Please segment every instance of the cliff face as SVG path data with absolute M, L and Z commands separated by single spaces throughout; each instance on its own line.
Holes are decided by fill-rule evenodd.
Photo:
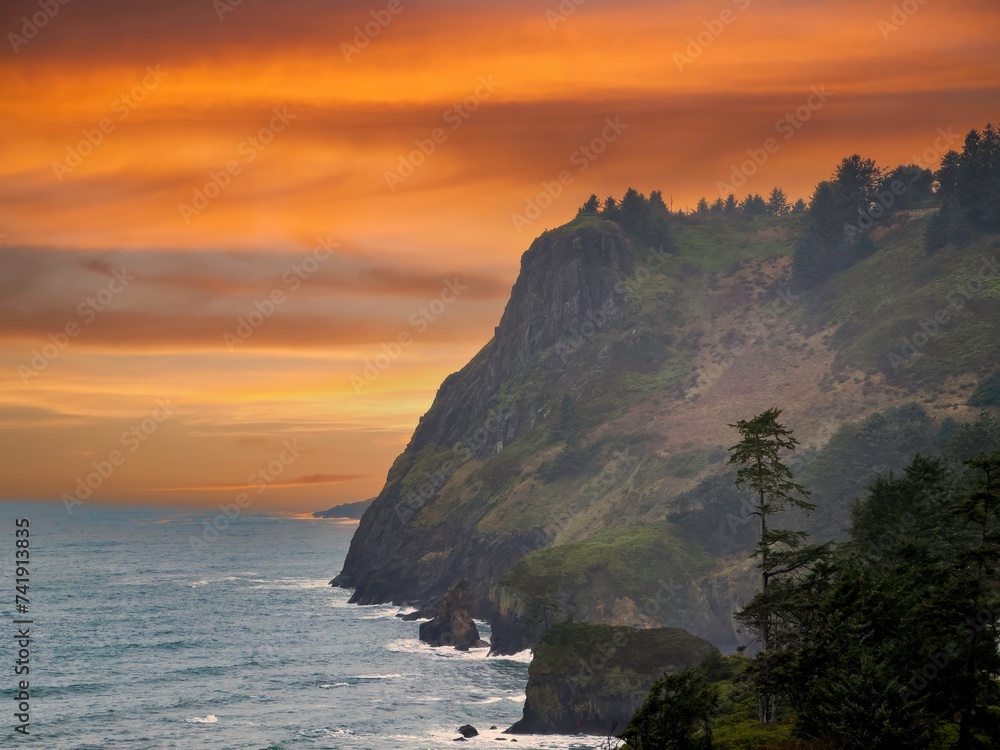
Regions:
M 982 278 L 983 257 L 993 257 L 997 236 L 979 236 L 964 246 L 928 256 L 922 243 L 928 216 L 902 213 L 875 236 L 877 252 L 809 294 L 792 287 L 790 255 L 799 231 L 798 217 L 678 219 L 664 243 L 672 253 L 650 251 L 613 222 L 588 216 L 538 238 L 523 257 L 521 271 L 494 337 L 461 371 L 448 377 L 361 522 L 336 585 L 354 588 L 355 603 L 431 603 L 461 578 L 469 581 L 475 618 L 493 618 L 493 652 L 509 653 L 534 645 L 546 627 L 570 618 L 637 627 L 682 627 L 727 649 L 747 640 L 733 627 L 732 615 L 755 591 L 756 575 L 748 556 L 757 538 L 742 496 L 733 487 L 726 449 L 736 439 L 729 424 L 777 405 L 803 446 L 792 467 L 819 507 L 810 518 L 790 521 L 824 539 L 834 538 L 849 524 L 849 507 L 875 471 L 900 470 L 916 450 L 934 452 L 932 438 L 943 418 L 967 422 L 979 413 L 968 403 L 1000 362 L 1000 276 L 993 275 L 978 296 L 954 311 L 946 334 L 930 338 L 915 355 L 907 346 L 929 313 L 948 303 L 946 292 Z M 659 606 L 650 600 L 663 590 L 670 598 Z
M 493 654 L 510 654 L 534 647 L 547 628 L 566 619 L 640 628 L 658 628 L 668 624 L 704 636 L 721 648 L 731 649 L 738 645 L 731 614 L 743 605 L 745 593 L 754 589 L 758 575 L 744 554 L 734 559 L 725 573 L 716 572 L 717 561 L 679 526 L 666 520 L 635 526 L 625 526 L 598 533 L 585 540 L 534 551 L 517 562 L 494 589 L 493 600 L 497 609 L 491 620 Z
M 665 673 L 675 673 L 700 663 L 715 650 L 711 644 L 682 630 L 670 628 L 640 630 L 631 628 L 568 622 L 548 630 L 539 643 L 530 666 L 522 719 L 509 729 L 510 734 L 529 733 L 588 734 L 608 736 L 624 730 L 633 714 L 647 696 L 654 682 Z
M 461 514 L 440 519 L 441 493 L 451 494 L 456 476 L 502 452 L 504 447 L 528 430 L 551 405 L 552 394 L 518 389 L 536 373 L 556 369 L 592 326 L 611 327 L 623 317 L 631 303 L 621 282 L 630 276 L 636 255 L 623 231 L 616 225 L 603 222 L 574 232 L 549 232 L 536 240 L 522 258 L 521 270 L 493 339 L 462 370 L 445 379 L 429 412 L 422 418 L 408 446 L 390 470 L 385 487 L 362 518 L 341 573 L 331 583 L 356 589 L 352 601 L 359 603 L 435 599 L 460 577 L 469 580 L 477 600 L 476 613 L 483 617 L 489 610 L 486 601 L 490 588 L 509 567 L 526 552 L 552 543 L 553 533 L 541 527 L 514 528 L 507 535 L 478 531 L 477 524 L 492 508 L 482 497 L 466 505 Z

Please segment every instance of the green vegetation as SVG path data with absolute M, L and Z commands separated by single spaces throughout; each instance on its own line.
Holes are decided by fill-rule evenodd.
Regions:
M 902 475 L 882 475 L 870 483 L 864 497 L 853 507 L 850 539 L 834 549 L 826 548 L 757 595 L 743 610 L 740 617 L 751 623 L 767 618 L 770 643 L 747 666 L 728 670 L 718 661 L 659 682 L 624 734 L 633 750 L 649 747 L 731 748 L 833 747 L 854 750 L 909 748 L 973 750 L 1000 747 L 1000 454 L 999 450 L 958 464 L 941 458 L 916 456 Z M 769 695 L 770 709 L 761 714 L 756 696 Z M 746 723 L 756 702 L 759 732 Z M 992 430 L 989 417 L 965 430 Z M 954 447 L 961 429 L 949 433 L 949 444 Z
M 578 212 L 578 217 L 598 216 L 618 223 L 628 232 L 642 242 L 654 246 L 662 245 L 668 249 L 672 246 L 669 233 L 670 212 L 664 202 L 660 191 L 651 191 L 649 198 L 629 187 L 620 203 L 609 196 L 601 206 L 596 195 L 592 195 Z
M 627 741 L 631 750 L 710 750 L 713 746 L 712 737 L 711 716 L 718 704 L 719 692 L 701 673 L 691 668 L 677 674 L 666 674 L 655 683 L 644 703 L 634 715 L 621 737 Z
M 940 214 L 927 230 L 926 245 L 929 252 L 937 251 L 949 244 L 964 245 L 975 230 L 986 231 L 1000 229 L 1000 132 L 989 123 L 982 133 L 972 129 L 966 137 L 961 154 L 952 150 L 944 156 L 937 177 L 942 208 Z
M 749 420 L 741 420 L 731 426 L 738 430 L 742 439 L 730 449 L 730 464 L 738 465 L 735 482 L 738 487 L 745 484 L 753 495 L 752 508 L 759 522 L 760 533 L 754 554 L 759 560 L 758 567 L 761 572 L 761 590 L 753 605 L 742 612 L 742 619 L 759 636 L 762 650 L 766 657 L 769 649 L 773 622 L 771 607 L 772 592 L 767 591 L 771 580 L 792 573 L 811 563 L 823 550 L 803 547 L 804 532 L 769 527 L 768 522 L 774 514 L 789 506 L 811 511 L 816 507 L 805 499 L 811 494 L 801 485 L 795 482 L 791 471 L 781 457 L 781 453 L 795 450 L 798 444 L 791 431 L 777 421 L 781 410 L 771 408 Z M 761 689 L 758 696 L 760 721 L 764 724 L 775 722 L 775 696 L 768 675 L 769 660 L 764 659 L 763 673 L 758 680 Z
M 673 576 L 692 578 L 702 573 L 711 562 L 711 558 L 695 544 L 682 537 L 669 521 L 612 529 L 594 535 L 581 542 L 565 544 L 532 552 L 524 556 L 501 580 L 501 586 L 520 593 L 529 599 L 546 591 L 598 586 L 600 594 L 613 598 L 630 598 L 639 601 L 656 591 L 665 572 Z
M 979 406 L 1000 407 L 1000 369 L 981 381 L 976 390 L 969 399 L 968 404 L 971 406 Z
M 831 299 L 821 312 L 822 319 L 839 327 L 834 339 L 837 349 L 837 368 L 842 371 L 858 370 L 873 375 L 880 373 L 893 382 L 909 386 L 938 387 L 954 372 L 990 373 L 1000 357 L 1000 267 L 996 267 L 996 236 L 976 234 L 959 253 L 943 252 L 931 255 L 922 252 L 920 238 L 927 224 L 927 217 L 904 217 L 880 245 L 876 254 L 834 278 Z
M 793 266 L 797 283 L 804 288 L 814 288 L 838 273 L 875 254 L 876 248 L 870 232 L 897 212 L 934 205 L 932 189 L 933 173 L 914 165 L 900 166 L 890 171 L 878 167 L 874 161 L 855 154 L 842 160 L 831 180 L 819 183 L 810 201 L 806 230 L 799 239 L 793 258 Z

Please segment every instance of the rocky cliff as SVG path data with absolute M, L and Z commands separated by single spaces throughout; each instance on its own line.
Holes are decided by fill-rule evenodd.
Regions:
M 733 489 L 725 454 L 735 437 L 728 424 L 777 405 L 803 445 L 793 464 L 820 507 L 814 515 L 789 520 L 828 539 L 844 532 L 851 503 L 873 472 L 903 467 L 915 450 L 934 451 L 945 427 L 976 418 L 1000 354 L 1000 274 L 990 271 L 998 237 L 986 234 L 928 256 L 923 247 L 928 212 L 901 212 L 872 234 L 876 252 L 819 288 L 801 292 L 792 284 L 790 254 L 800 230 L 800 217 L 706 218 L 676 217 L 655 250 L 613 221 L 587 216 L 539 237 L 530 247 L 495 335 L 465 368 L 446 379 L 372 506 L 365 512 L 336 585 L 354 588 L 355 603 L 433 603 L 461 578 L 469 581 L 475 617 L 493 619 L 493 651 L 506 654 L 534 644 L 544 629 L 569 617 L 632 627 L 683 627 L 727 649 L 746 641 L 731 616 L 754 591 L 755 574 L 747 555 L 755 540 L 743 498 Z M 947 306 L 948 325 L 931 336 L 920 326 Z
M 430 410 L 421 420 L 407 448 L 390 469 L 386 485 L 362 519 L 341 573 L 333 580 L 334 585 L 355 588 L 355 603 L 435 599 L 460 578 L 469 579 L 477 596 L 477 615 L 489 613 L 485 603 L 490 587 L 525 552 L 550 544 L 554 535 L 542 525 L 529 525 L 499 533 L 477 528 L 496 504 L 483 494 L 471 502 L 469 475 L 542 420 L 551 408 L 553 394 L 525 387 L 539 374 L 558 368 L 591 326 L 610 327 L 619 322 L 631 305 L 622 283 L 632 272 L 636 256 L 625 233 L 614 224 L 564 232 L 550 232 L 536 240 L 522 258 L 521 271 L 494 337 L 465 368 L 444 381 Z M 448 515 L 447 508 L 459 505 L 463 507 L 461 514 Z
M 552 627 L 541 639 L 530 666 L 522 719 L 509 729 L 510 734 L 529 733 L 592 734 L 606 737 L 622 731 L 635 711 L 647 696 L 654 682 L 666 673 L 674 673 L 699 664 L 715 650 L 711 643 L 674 628 L 639 629 L 571 622 Z

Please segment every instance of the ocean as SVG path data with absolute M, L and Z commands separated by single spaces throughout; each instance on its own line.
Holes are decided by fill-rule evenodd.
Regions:
M 458 727 L 469 722 L 482 733 L 464 746 L 539 748 L 594 748 L 598 738 L 500 735 L 521 716 L 530 653 L 508 658 L 486 658 L 484 649 L 467 653 L 427 647 L 417 640 L 418 623 L 401 621 L 394 606 L 361 607 L 347 603 L 351 592 L 330 587 L 327 582 L 339 571 L 356 524 L 281 515 L 243 514 L 215 537 L 203 533 L 207 513 L 189 510 L 127 509 L 82 505 L 69 514 L 62 504 L 0 503 L 0 610 L 6 635 L 0 646 L 1 747 L 28 747 L 48 750 L 181 749 L 453 749 Z M 15 519 L 29 519 L 27 613 L 15 614 L 15 577 Z M 15 731 L 22 702 L 27 703 L 27 735 Z M 28 680 L 27 701 L 16 682 Z M 31 671 L 16 677 L 17 662 Z M 484 638 L 489 638 L 488 625 L 479 623 Z

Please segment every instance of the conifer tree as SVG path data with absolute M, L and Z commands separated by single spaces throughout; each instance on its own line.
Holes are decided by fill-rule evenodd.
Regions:
M 791 431 L 778 421 L 781 411 L 776 408 L 771 408 L 749 420 L 741 420 L 730 426 L 738 430 L 742 440 L 730 448 L 729 464 L 737 464 L 736 485 L 748 487 L 753 496 L 753 513 L 759 518 L 760 536 L 755 551 L 761 573 L 761 593 L 744 617 L 759 633 L 764 662 L 764 689 L 759 691 L 759 716 L 762 723 L 769 723 L 775 719 L 774 695 L 767 687 L 766 671 L 773 613 L 768 598 L 768 585 L 774 577 L 791 572 L 809 564 L 811 557 L 802 553 L 803 532 L 774 528 L 768 524 L 773 515 L 789 506 L 811 511 L 815 506 L 806 499 L 810 493 L 801 485 L 796 483 L 791 471 L 782 459 L 782 453 L 794 450 L 798 444 Z

